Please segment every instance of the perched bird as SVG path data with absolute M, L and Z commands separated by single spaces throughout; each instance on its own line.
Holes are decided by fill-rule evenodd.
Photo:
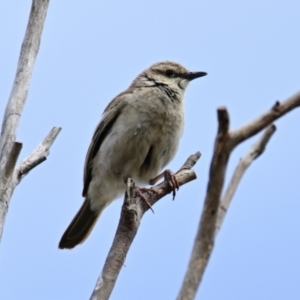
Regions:
M 114 98 L 107 106 L 95 131 L 87 153 L 84 169 L 84 183 L 82 195 L 85 199 L 82 205 L 63 235 L 59 243 L 59 248 L 72 248 L 81 243 L 87 238 L 104 208 L 125 191 L 127 178 L 131 177 L 139 185 L 153 184 L 165 175 L 172 179 L 170 172 L 159 173 L 173 158 L 178 148 L 180 138 L 183 132 L 184 122 L 184 104 L 183 98 L 185 90 L 191 80 L 206 75 L 206 72 L 190 72 L 178 63 L 164 61 L 153 65 L 141 73 L 132 83 L 129 88 Z M 176 183 L 173 175 L 173 189 L 175 189 Z

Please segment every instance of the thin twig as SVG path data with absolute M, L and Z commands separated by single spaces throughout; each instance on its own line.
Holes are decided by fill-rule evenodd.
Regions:
M 49 150 L 55 140 L 61 129 L 60 127 L 53 127 L 51 131 L 49 133 L 43 140 L 33 151 L 26 159 L 22 161 L 20 165 L 16 168 L 15 172 L 15 176 L 17 179 L 17 184 L 22 180 L 25 175 L 26 175 L 34 168 L 42 162 L 46 160 L 48 155 L 49 155 Z
M 247 124 L 235 130 L 230 133 L 231 137 L 231 146 L 234 147 L 242 142 L 247 139 L 251 137 L 267 127 L 273 122 L 295 108 L 300 107 L 300 91 L 299 91 L 281 103 L 278 100 L 273 107 L 265 113 L 260 116 Z
M 35 167 L 41 162 L 46 160 L 46 158 L 49 154 L 49 150 L 55 140 L 61 129 L 60 127 L 54 127 L 38 146 L 34 149 L 32 153 L 15 168 L 10 180 L 6 182 L 6 184 L 3 189 L 0 189 L 0 203 L 1 207 L 0 214 L 0 241 L 2 236 L 5 219 L 7 213 L 10 200 L 15 188 L 26 175 Z M 19 147 L 23 144 L 16 143 Z
M 124 198 L 124 203 L 122 207 L 121 216 L 115 237 L 102 271 L 98 279 L 90 300 L 104 300 L 108 299 L 112 291 L 120 271 L 124 263 L 127 254 L 137 232 L 140 224 L 141 219 L 144 214 L 149 208 L 136 191 L 133 180 L 129 178 L 127 184 L 127 191 Z M 200 157 L 200 153 L 198 152 L 195 154 L 190 156 L 180 170 L 175 175 L 179 185 L 181 186 L 196 178 L 195 172 L 191 169 Z M 149 193 L 147 192 L 142 194 L 152 206 L 159 200 L 171 192 L 171 188 L 167 182 L 163 182 L 153 187 L 154 192 Z
M 242 158 L 237 166 L 231 179 L 226 190 L 221 202 L 219 210 L 217 223 L 216 228 L 216 234 L 218 233 L 223 223 L 225 216 L 230 204 L 232 199 L 243 176 L 245 172 L 252 162 L 261 155 L 264 151 L 269 140 L 276 130 L 276 126 L 272 124 L 265 131 L 259 140 L 254 144 L 246 155 Z

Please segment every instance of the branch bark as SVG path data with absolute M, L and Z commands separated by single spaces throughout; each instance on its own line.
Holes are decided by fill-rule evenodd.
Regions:
M 228 133 L 229 127 L 229 116 L 225 107 L 222 107 L 217 110 L 219 124 L 212 161 L 211 161 L 209 177 L 210 179 L 208 183 L 207 192 L 201 217 L 200 222 L 187 272 L 178 299 L 193 299 L 197 290 L 198 283 L 200 282 L 209 259 L 209 257 L 213 248 L 214 240 L 215 225 L 217 218 L 217 213 L 219 209 L 219 199 L 222 191 L 227 163 L 229 157 L 229 153 L 226 149 L 229 137 Z
M 272 136 L 276 130 L 276 126 L 272 124 L 265 131 L 259 140 L 253 145 L 249 151 L 240 161 L 235 170 L 230 182 L 229 183 L 221 202 L 218 214 L 218 218 L 216 228 L 216 234 L 218 233 L 223 223 L 225 216 L 233 197 L 242 178 L 245 172 L 252 162 L 260 156 L 265 150 L 267 144 Z
M 42 162 L 46 160 L 46 158 L 49 154 L 49 150 L 55 140 L 61 129 L 58 127 L 54 127 L 44 139 L 33 151 L 26 159 L 22 161 L 18 167 L 13 167 L 12 172 L 7 180 L 5 180 L 5 176 L 1 176 L 0 181 L 0 242 L 1 240 L 6 216 L 11 198 L 15 188 L 28 173 L 34 168 Z M 22 144 L 17 142 L 13 145 L 18 145 L 20 152 Z M 13 153 L 14 151 L 10 152 Z
M 245 125 L 235 130 L 230 133 L 232 146 L 234 147 L 247 139 L 248 139 L 259 132 L 264 129 L 276 120 L 292 110 L 300 106 L 300 91 L 299 91 L 281 103 L 278 101 L 276 101 L 272 108 L 257 118 Z
M 120 271 L 124 263 L 127 254 L 137 232 L 144 213 L 150 208 L 137 192 L 134 181 L 129 177 L 127 184 L 127 190 L 124 197 L 124 203 L 122 207 L 121 215 L 119 223 L 113 243 L 108 255 L 102 271 L 98 279 L 90 300 L 104 300 L 108 299 L 112 291 Z M 196 175 L 192 168 L 196 163 L 200 157 L 200 151 L 195 154 L 190 156 L 184 164 L 176 174 L 176 178 L 180 186 L 181 186 L 197 178 Z M 159 200 L 171 192 L 171 189 L 168 183 L 165 181 L 151 188 L 154 192 L 146 192 L 142 194 L 152 206 Z
M 27 96 L 34 65 L 40 45 L 40 41 L 49 2 L 49 0 L 33 0 L 28 23 L 24 39 L 21 48 L 17 69 L 13 86 L 6 108 L 3 119 L 0 141 L 0 241 L 2 237 L 4 223 L 11 197 L 16 186 L 27 173 L 37 165 L 43 161 L 49 153 L 49 149 L 61 128 L 54 128 L 42 143 L 34 151 L 19 167 L 15 169 L 16 163 L 22 147 L 21 143 L 16 142 L 16 138 L 19 122 Z
M 23 177 L 27 175 L 30 171 L 41 163 L 46 160 L 49 153 L 50 148 L 61 130 L 61 128 L 59 127 L 53 127 L 51 131 L 48 134 L 43 140 L 33 151 L 26 159 L 22 161 L 15 171 L 15 177 L 17 181 L 17 185 L 23 178 Z
M 7 104 L 3 120 L 1 133 L 0 146 L 0 174 L 2 174 L 13 145 L 16 139 L 17 130 L 22 111 L 26 100 L 34 65 L 39 48 L 41 36 L 47 11 L 49 0 L 33 0 L 30 15 L 24 39 L 22 45 L 15 78 L 11 93 Z
M 190 260 L 184 280 L 178 296 L 176 300 L 190 300 L 194 299 L 213 249 L 216 233 L 216 229 L 220 229 L 223 220 L 227 209 L 240 180 L 244 172 L 251 162 L 263 152 L 264 148 L 272 134 L 275 130 L 275 126 L 271 126 L 265 133 L 262 138 L 253 148 L 245 159 L 238 167 L 223 199 L 221 209 L 220 206 L 220 200 L 225 178 L 225 174 L 229 158 L 234 148 L 241 143 L 267 127 L 274 121 L 294 109 L 300 106 L 300 91 L 283 102 L 277 101 L 273 107 L 255 120 L 233 131 L 229 131 L 229 117 L 226 108 L 222 107 L 218 109 L 218 118 L 219 126 L 214 148 L 214 152 L 210 167 L 210 171 L 208 185 L 203 209 Z

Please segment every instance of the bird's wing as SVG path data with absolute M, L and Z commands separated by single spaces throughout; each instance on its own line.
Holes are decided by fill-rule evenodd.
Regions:
M 102 118 L 100 122 L 97 126 L 94 133 L 91 143 L 88 150 L 85 162 L 84 171 L 84 185 L 83 189 L 82 196 L 85 197 L 87 193 L 89 185 L 92 179 L 92 172 L 93 166 L 92 161 L 95 156 L 99 150 L 103 141 L 121 112 L 124 107 L 127 103 L 126 98 L 125 100 L 126 95 L 131 92 L 127 90 L 116 97 L 110 102 L 104 111 Z

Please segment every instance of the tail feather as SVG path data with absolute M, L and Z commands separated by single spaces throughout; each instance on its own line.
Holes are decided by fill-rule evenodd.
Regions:
M 94 211 L 90 208 L 90 204 L 87 198 L 77 213 L 64 233 L 59 243 L 59 248 L 62 249 L 66 248 L 71 249 L 85 241 L 85 240 L 89 235 L 101 213 L 101 210 Z

